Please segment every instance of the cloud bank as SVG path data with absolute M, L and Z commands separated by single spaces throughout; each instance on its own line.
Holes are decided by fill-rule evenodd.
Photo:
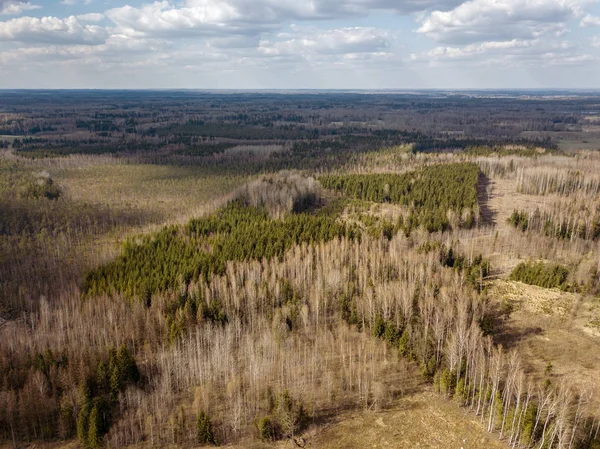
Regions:
M 561 80 L 560 66 L 579 66 L 587 72 L 599 71 L 598 37 L 587 38 L 583 31 L 600 25 L 595 3 L 590 0 L 338 0 L 316 0 L 301 2 L 294 0 L 186 0 L 175 2 L 167 0 L 136 4 L 127 3 L 105 10 L 89 0 L 62 0 L 62 7 L 77 9 L 77 14 L 62 15 L 34 3 L 11 0 L 0 0 L 0 72 L 19 71 L 24 72 L 23 83 L 35 82 L 35 74 L 45 68 L 45 83 L 62 87 L 76 77 L 79 84 L 88 82 L 90 87 L 115 87 L 101 81 L 137 76 L 144 87 L 272 87 L 336 87 L 354 83 L 354 87 L 433 87 L 430 82 L 465 84 L 457 72 L 486 74 L 492 70 L 508 73 L 510 68 L 540 73 L 551 70 L 548 81 Z M 432 68 L 443 68 L 444 73 L 431 73 Z M 514 78 L 509 83 L 519 85 L 518 79 Z

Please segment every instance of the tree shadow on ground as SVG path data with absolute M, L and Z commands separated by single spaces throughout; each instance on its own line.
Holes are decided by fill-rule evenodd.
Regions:
M 489 207 L 489 201 L 493 196 L 493 185 L 489 177 L 487 177 L 484 173 L 480 173 L 477 186 L 477 193 L 480 212 L 480 225 L 489 226 L 494 226 L 496 223 L 496 212 Z

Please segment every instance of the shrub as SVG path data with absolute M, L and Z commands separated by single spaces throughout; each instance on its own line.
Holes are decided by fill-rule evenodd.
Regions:
M 276 440 L 280 438 L 280 432 L 277 424 L 272 421 L 271 417 L 266 416 L 261 418 L 256 421 L 256 425 L 259 435 L 262 440 L 268 441 L 272 441 Z
M 546 288 L 558 288 L 564 291 L 573 291 L 577 289 L 567 282 L 569 275 L 569 270 L 565 267 L 559 264 L 538 262 L 523 262 L 516 266 L 511 273 L 510 280 L 519 281 L 527 284 L 534 285 Z
M 286 437 L 290 437 L 306 428 L 309 422 L 309 417 L 302 403 L 293 399 L 286 389 L 282 394 L 279 395 L 273 409 L 273 413 L 257 419 L 255 422 L 260 438 L 264 440 L 271 441 L 277 440 Z

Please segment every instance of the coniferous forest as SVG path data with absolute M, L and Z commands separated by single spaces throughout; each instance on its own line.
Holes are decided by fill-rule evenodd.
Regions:
M 0 116 L 0 447 L 141 448 L 219 446 L 242 448 L 301 447 L 439 447 L 592 449 L 600 447 L 600 154 L 590 133 L 578 135 L 594 97 L 523 99 L 506 93 L 502 102 L 487 97 L 416 94 L 209 94 L 190 92 L 66 92 L 26 97 L 0 92 L 8 111 Z

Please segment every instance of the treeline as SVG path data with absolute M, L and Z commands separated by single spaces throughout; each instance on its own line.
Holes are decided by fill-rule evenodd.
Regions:
M 508 220 L 511 225 L 523 232 L 529 231 L 539 233 L 550 237 L 569 240 L 575 238 L 593 241 L 600 239 L 600 217 L 578 216 L 580 214 L 562 214 L 560 215 L 547 212 L 542 212 L 538 209 L 532 212 L 528 212 L 521 210 L 514 210 Z
M 519 281 L 527 284 L 534 285 L 546 288 L 557 288 L 564 291 L 576 291 L 578 287 L 569 282 L 569 270 L 560 264 L 552 263 L 534 262 L 530 261 L 528 262 L 522 262 L 513 269 L 510 275 L 510 280 Z
M 600 177 L 593 173 L 585 173 L 579 170 L 550 169 L 538 168 L 520 168 L 517 173 L 517 190 L 522 193 L 536 195 L 545 195 L 554 193 L 565 196 L 571 195 L 577 192 L 581 192 L 587 195 L 596 196 L 600 194 Z
M 464 138 L 460 139 L 452 138 L 439 138 L 435 139 L 421 136 L 413 142 L 415 142 L 414 151 L 419 152 L 428 152 L 446 150 L 463 150 L 467 154 L 479 156 L 495 155 L 504 156 L 513 155 L 532 156 L 536 154 L 536 148 L 542 148 L 546 150 L 558 150 L 557 145 L 548 138 L 543 140 L 511 139 L 502 138 L 498 139 L 484 139 Z
M 470 145 L 465 148 L 464 153 L 473 156 L 492 156 L 503 157 L 512 156 L 531 157 L 555 150 L 554 146 L 541 146 L 529 143 L 519 145 L 513 144 L 483 145 Z
M 30 142 L 23 143 L 17 140 L 12 144 L 16 154 L 20 156 L 33 159 L 63 157 L 75 154 L 102 155 L 109 154 L 145 152 L 156 151 L 160 150 L 164 145 L 148 142 L 123 141 L 117 142 L 109 140 L 91 139 L 87 140 L 71 140 L 67 141 L 63 140 L 51 141 L 30 139 Z M 210 152 L 208 148 L 206 151 L 210 154 L 219 149 L 214 149 Z
M 401 227 L 408 231 L 422 225 L 430 232 L 441 231 L 458 226 L 469 228 L 474 226 L 478 217 L 477 186 L 480 171 L 476 164 L 468 163 L 430 165 L 416 171 L 400 174 L 326 175 L 318 178 L 325 188 L 331 189 L 359 199 L 382 203 L 388 202 L 407 206 L 410 211 L 407 217 L 402 219 Z
M 291 124 L 275 126 L 271 123 L 270 126 L 259 126 L 241 125 L 234 123 L 228 123 L 216 122 L 212 123 L 199 120 L 191 120 L 186 123 L 171 125 L 150 131 L 151 136 L 155 134 L 162 137 L 173 135 L 178 136 L 201 136 L 205 138 L 217 137 L 233 139 L 250 140 L 271 140 L 294 139 L 319 138 L 319 130 L 316 128 L 310 128 L 305 125 L 299 125 Z
M 147 294 L 174 288 L 181 279 L 187 282 L 201 277 L 207 279 L 213 274 L 223 274 L 227 261 L 281 257 L 290 247 L 303 243 L 316 243 L 342 237 L 357 238 L 361 235 L 355 227 L 342 224 L 333 217 L 322 215 L 317 216 L 304 213 L 290 215 L 280 220 L 272 219 L 265 208 L 248 206 L 241 200 L 235 200 L 211 216 L 191 220 L 185 227 L 174 226 L 168 227 L 154 235 L 143 237 L 140 243 L 131 238 L 123 245 L 121 253 L 114 261 L 88 273 L 85 277 L 83 290 L 88 297 L 103 293 L 124 293 L 130 297 L 136 296 L 141 297 Z

